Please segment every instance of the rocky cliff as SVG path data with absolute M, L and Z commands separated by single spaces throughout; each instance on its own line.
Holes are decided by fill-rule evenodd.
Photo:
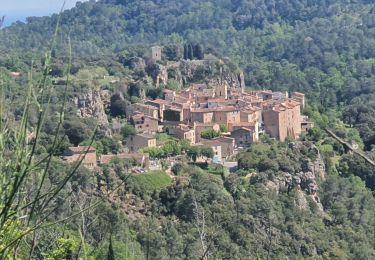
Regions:
M 82 118 L 95 118 L 97 121 L 100 130 L 107 132 L 109 124 L 107 116 L 105 113 L 105 107 L 107 106 L 110 99 L 110 91 L 106 90 L 103 90 L 99 88 L 88 88 L 86 92 L 77 97 L 75 97 L 73 101 L 77 108 L 77 115 Z
M 309 210 L 309 200 L 315 203 L 316 207 L 320 212 L 324 211 L 322 204 L 321 204 L 318 191 L 319 191 L 318 180 L 324 180 L 326 175 L 325 166 L 324 162 L 320 154 L 318 149 L 314 146 L 312 146 L 311 149 L 316 151 L 316 157 L 314 160 L 308 159 L 302 162 L 301 166 L 302 170 L 298 172 L 292 173 L 283 173 L 278 176 L 273 180 L 266 183 L 267 188 L 275 191 L 278 193 L 283 191 L 286 192 L 296 191 L 295 204 L 297 207 L 303 210 Z M 301 142 L 297 142 L 292 144 L 292 149 L 299 149 L 302 144 Z
M 225 65 L 222 61 L 220 62 L 216 60 L 181 60 L 177 62 L 170 62 L 165 65 L 154 63 L 147 65 L 146 71 L 153 79 L 156 86 L 168 84 L 168 79 L 173 79 L 177 81 L 181 87 L 188 84 L 198 82 L 204 82 L 208 83 L 219 80 L 228 82 L 229 86 L 233 88 L 245 88 L 245 81 L 243 72 L 233 68 L 232 69 Z

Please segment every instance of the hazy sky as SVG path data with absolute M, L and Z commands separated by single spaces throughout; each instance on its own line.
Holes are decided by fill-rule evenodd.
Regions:
M 5 25 L 8 25 L 13 22 L 17 20 L 23 20 L 29 16 L 37 16 L 48 15 L 59 12 L 65 0 L 0 0 L 0 16 L 6 15 Z M 65 9 L 70 8 L 75 6 L 75 4 L 78 0 L 66 0 Z M 85 0 L 80 0 L 82 2 Z

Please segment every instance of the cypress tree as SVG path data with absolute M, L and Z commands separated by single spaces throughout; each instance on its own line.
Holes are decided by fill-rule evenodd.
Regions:
M 202 45 L 198 43 L 198 45 L 197 43 L 194 47 L 194 55 L 197 59 L 201 60 L 204 59 L 204 54 Z
M 189 44 L 188 47 L 188 59 L 193 60 L 194 58 L 194 52 L 192 44 Z
M 186 43 L 184 46 L 184 60 L 187 60 L 188 58 L 188 47 Z
M 112 242 L 112 237 L 110 237 L 108 252 L 108 258 L 106 259 L 111 260 L 115 260 L 115 258 Z

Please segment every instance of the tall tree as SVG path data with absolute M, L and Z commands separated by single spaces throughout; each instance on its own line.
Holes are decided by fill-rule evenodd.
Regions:
M 108 252 L 107 257 L 108 255 L 107 259 L 110 260 L 115 260 L 115 256 L 113 248 L 112 239 L 112 235 L 110 238 Z
M 188 54 L 187 52 L 188 56 L 187 54 L 189 60 L 193 60 L 194 58 L 194 50 L 192 44 L 188 44 Z
M 204 53 L 202 45 L 198 43 L 198 45 L 197 43 L 194 47 L 194 57 L 195 57 L 199 60 L 205 59 L 204 58 Z

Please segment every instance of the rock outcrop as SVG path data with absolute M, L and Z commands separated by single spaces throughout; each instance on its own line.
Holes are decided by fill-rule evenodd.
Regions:
M 154 81 L 154 84 L 157 86 L 155 87 L 159 87 L 160 84 L 165 85 L 167 85 L 168 81 L 168 70 L 166 66 L 157 63 L 153 63 L 147 66 L 147 71 Z
M 317 151 L 317 157 L 313 161 L 309 159 L 303 162 L 302 163 L 302 170 L 298 172 L 294 173 L 284 173 L 277 176 L 271 181 L 269 181 L 265 184 L 267 189 L 275 191 L 276 193 L 296 190 L 296 194 L 295 203 L 297 207 L 301 209 L 308 210 L 309 208 L 308 198 L 316 204 L 316 208 L 321 212 L 324 210 L 322 205 L 318 194 L 319 188 L 317 180 L 324 180 L 326 175 L 324 162 L 318 150 Z M 298 142 L 291 145 L 296 149 L 303 144 Z M 317 148 L 313 146 L 310 148 L 314 149 Z
M 105 108 L 108 104 L 107 103 L 110 99 L 110 92 L 107 90 L 102 90 L 89 88 L 87 92 L 83 94 L 78 97 L 74 98 L 74 102 L 77 107 L 77 115 L 82 118 L 95 118 L 97 121 L 100 130 L 108 131 L 109 122 L 106 114 L 105 113 Z
M 181 60 L 181 61 L 169 64 L 166 66 L 168 71 L 169 76 L 174 79 L 182 86 L 201 79 L 207 83 L 215 83 L 219 80 L 220 81 L 226 81 L 231 88 L 245 88 L 245 81 L 243 72 L 232 71 L 229 69 L 223 69 L 224 65 L 218 65 L 215 61 L 207 60 Z M 222 66 L 221 69 L 217 67 Z

